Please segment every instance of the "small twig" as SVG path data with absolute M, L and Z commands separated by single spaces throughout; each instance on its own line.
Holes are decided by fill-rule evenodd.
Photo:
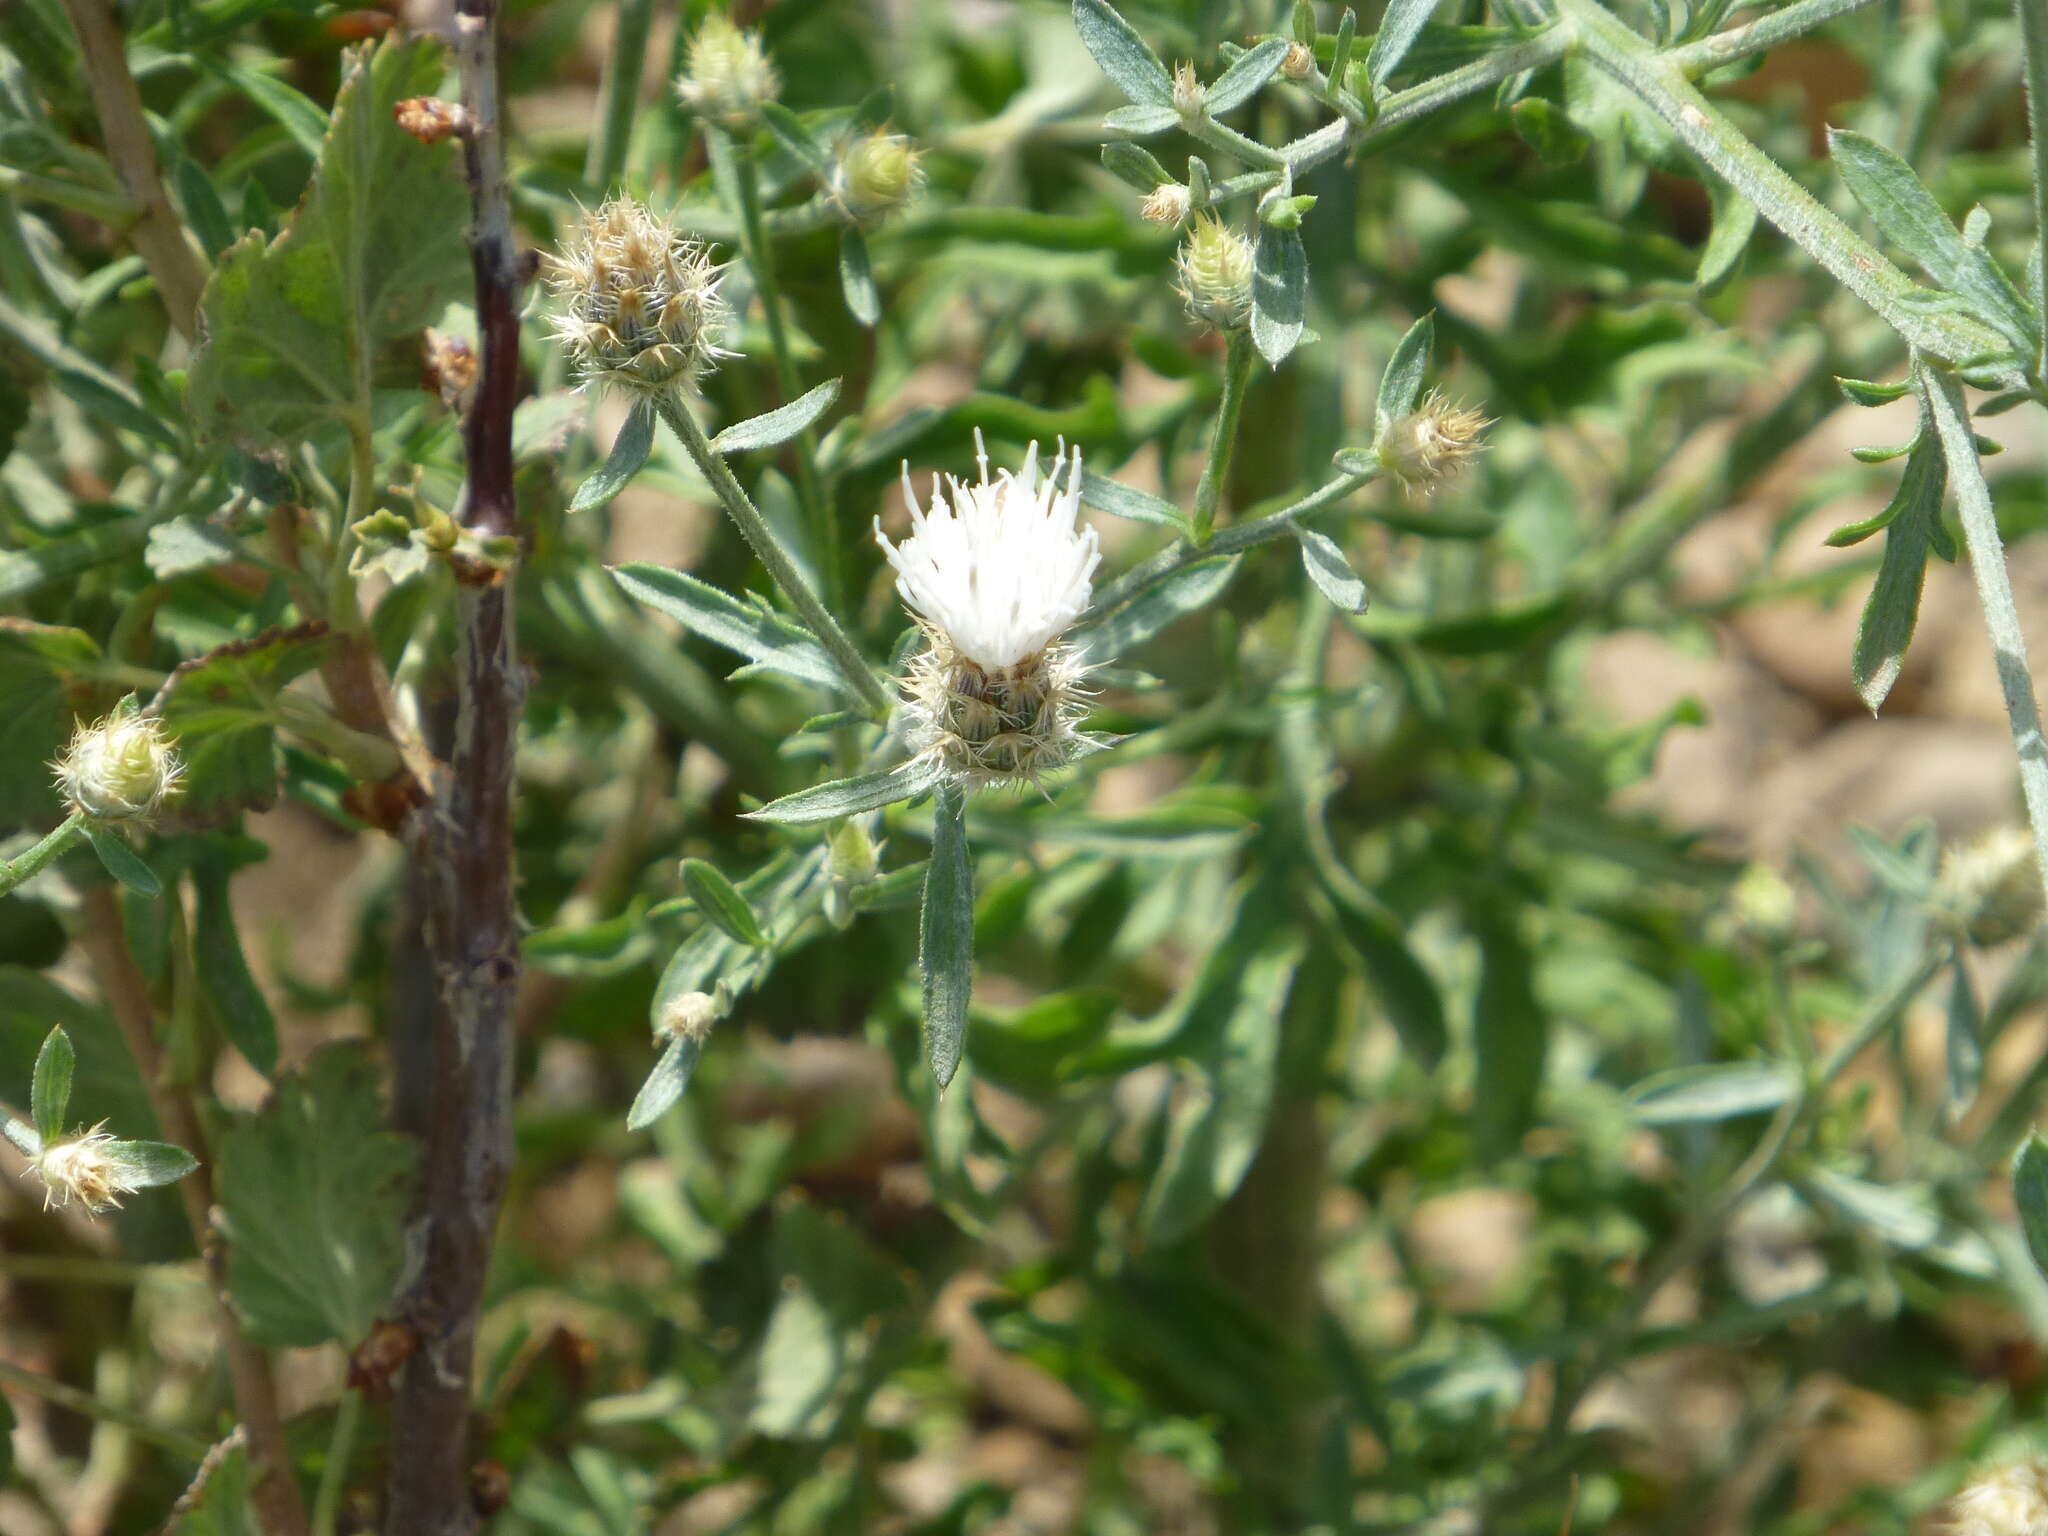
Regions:
M 79 937 L 151 1101 L 164 1138 L 191 1151 L 201 1163 L 176 1186 L 205 1265 L 223 1339 L 237 1413 L 247 1433 L 257 1476 L 250 1495 L 270 1536 L 308 1536 L 307 1517 L 292 1470 L 291 1456 L 270 1359 L 242 1330 L 229 1303 L 226 1252 L 212 1225 L 213 1192 L 208 1149 L 195 1104 L 186 1088 L 171 1081 L 158 1048 L 147 984 L 130 953 L 121 912 L 110 885 L 94 884 L 83 897 L 84 924 Z
M 139 209 L 130 237 L 153 278 L 175 328 L 189 340 L 197 336 L 199 303 L 209 269 L 201 251 L 176 214 L 167 193 L 137 87 L 127 64 L 124 40 L 106 0 L 64 0 L 79 46 L 84 70 L 101 124 L 108 155 L 126 193 Z

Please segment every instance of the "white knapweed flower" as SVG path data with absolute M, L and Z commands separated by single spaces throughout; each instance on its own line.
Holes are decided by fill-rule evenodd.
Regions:
M 731 316 L 718 291 L 723 268 L 712 261 L 705 245 L 686 239 L 635 200 L 611 199 L 589 214 L 545 265 L 547 280 L 566 308 L 551 321 L 583 380 L 654 394 L 688 382 L 719 358 L 734 355 L 716 344 Z
M 1035 441 L 1018 475 L 1002 470 L 991 480 L 985 449 L 977 433 L 979 484 L 934 476 L 930 510 L 921 510 L 903 468 L 913 532 L 899 547 L 875 527 L 876 538 L 898 575 L 897 590 L 925 633 L 927 648 L 914 659 L 903 683 L 918 753 L 948 777 L 969 788 L 1005 781 L 1033 781 L 1099 744 L 1076 728 L 1086 694 L 1080 683 L 1087 666 L 1059 639 L 1087 610 L 1100 553 L 1095 529 L 1079 526 L 1081 461 L 1062 444 L 1047 476 L 1041 478 Z
M 1139 211 L 1142 218 L 1150 222 L 1171 226 L 1179 225 L 1187 219 L 1191 206 L 1191 195 L 1188 187 L 1180 183 L 1170 181 L 1161 183 L 1141 203 Z
M 756 34 L 737 27 L 721 12 L 709 14 L 689 44 L 683 71 L 673 85 L 680 101 L 695 113 L 730 128 L 746 128 L 759 114 L 760 104 L 777 98 L 781 86 L 778 73 Z
M 1485 448 L 1479 438 L 1491 421 L 1478 410 L 1456 406 L 1438 390 L 1433 388 L 1418 408 L 1390 425 L 1377 451 L 1383 469 L 1409 489 L 1426 496 L 1458 474 L 1466 462 Z
M 64 755 L 53 766 L 58 788 L 73 808 L 102 820 L 150 819 L 175 792 L 183 775 L 183 764 L 157 718 L 126 706 L 92 724 L 79 724 Z
M 31 1160 L 31 1168 L 45 1186 L 45 1207 L 67 1205 L 74 1199 L 94 1214 L 119 1206 L 119 1197 L 140 1188 L 127 1164 L 112 1158 L 107 1151 L 117 1140 L 103 1129 L 104 1122 L 89 1130 L 47 1146 Z
M 2045 897 L 2035 861 L 2032 837 L 2025 828 L 2006 826 L 1991 830 L 1970 843 L 1945 850 L 1931 901 L 1933 908 L 1977 947 L 1993 947 L 2032 932 L 2042 921 Z
M 1950 1503 L 1942 1529 L 1950 1536 L 2048 1536 L 2048 1464 L 2034 1458 L 1989 1470 L 1970 1482 Z
M 1178 278 L 1176 286 L 1192 318 L 1219 331 L 1244 326 L 1251 311 L 1255 253 L 1252 241 L 1211 214 L 1196 218 L 1177 256 Z

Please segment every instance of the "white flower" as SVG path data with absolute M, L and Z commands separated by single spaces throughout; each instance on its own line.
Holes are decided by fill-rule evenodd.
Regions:
M 120 1205 L 119 1197 L 140 1188 L 127 1164 L 110 1155 L 108 1150 L 117 1140 L 102 1125 L 49 1145 L 32 1159 L 31 1168 L 45 1185 L 45 1207 L 67 1205 L 74 1198 L 93 1214 Z
M 1081 686 L 1087 664 L 1059 638 L 1088 608 L 1099 552 L 1095 530 L 1078 526 L 1081 457 L 1062 446 L 1048 478 L 1040 480 L 1035 442 L 1018 477 L 1003 470 L 991 481 L 985 451 L 977 434 L 981 481 L 973 486 L 949 477 L 950 491 L 936 480 L 928 513 L 909 495 L 913 534 L 897 547 L 875 525 L 876 537 L 898 575 L 898 591 L 926 634 L 927 647 L 913 659 L 902 683 L 918 755 L 952 781 L 969 789 L 1000 782 L 1030 782 L 1104 743 L 1077 728 L 1087 691 Z
M 1049 477 L 1039 477 L 1037 443 L 1031 444 L 1020 476 L 1003 469 L 990 481 L 986 450 L 976 432 L 981 483 L 971 485 L 948 475 L 949 490 L 934 476 L 930 511 L 919 509 L 906 464 L 902 475 L 914 532 L 899 546 L 891 544 L 875 520 L 875 537 L 898 574 L 897 589 L 908 607 L 965 659 L 988 671 L 1010 668 L 1040 653 L 1085 613 L 1091 597 L 1091 579 L 1100 557 L 1096 531 L 1078 526 L 1082 459 L 1077 448 L 1070 457 L 1063 442 Z M 1064 492 L 1055 487 L 1062 469 L 1069 469 Z

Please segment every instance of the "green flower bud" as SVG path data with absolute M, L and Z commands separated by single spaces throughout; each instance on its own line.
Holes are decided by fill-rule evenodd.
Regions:
M 870 222 L 899 210 L 919 195 L 927 179 L 920 163 L 923 155 L 907 136 L 880 130 L 852 141 L 844 149 L 831 177 L 833 195 L 857 222 Z
M 151 818 L 177 789 L 184 767 L 173 745 L 165 738 L 159 719 L 137 712 L 131 701 L 95 724 L 79 724 L 65 754 L 54 766 L 57 785 L 71 806 L 94 817 L 113 820 Z
M 779 75 L 764 51 L 757 34 L 740 29 L 721 13 L 709 14 L 689 45 L 684 70 L 674 84 L 679 99 L 696 114 L 729 128 L 746 128 L 758 118 L 760 105 L 779 96 Z
M 1218 330 L 1240 327 L 1249 319 L 1252 297 L 1254 253 L 1252 242 L 1216 217 L 1204 215 L 1194 222 L 1177 258 L 1179 276 L 1176 286 L 1193 318 Z

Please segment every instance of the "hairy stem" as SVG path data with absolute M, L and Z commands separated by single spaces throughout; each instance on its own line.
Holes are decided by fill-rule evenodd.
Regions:
M 200 1165 L 175 1185 L 207 1272 L 226 1356 L 234 1400 L 258 1476 L 250 1496 L 269 1536 L 308 1536 L 307 1516 L 294 1475 L 274 1376 L 268 1355 L 243 1333 L 228 1300 L 226 1252 L 212 1226 L 213 1193 L 208 1146 L 195 1105 L 187 1089 L 172 1081 L 157 1044 L 148 987 L 130 952 L 122 914 L 111 887 L 97 883 L 84 894 L 80 943 L 97 975 L 107 1004 L 146 1088 L 163 1137 L 197 1156 Z
M 1666 58 L 1688 74 L 1696 74 L 1748 57 L 1813 30 L 1832 20 L 1873 4 L 1876 0 L 1797 0 L 1791 4 L 1750 22 L 1668 51 Z
M 808 628 L 817 637 L 857 695 L 877 719 L 886 719 L 891 705 L 874 672 L 776 540 L 771 529 L 677 395 L 671 392 L 654 397 L 658 410 L 712 486 L 728 514 Z
M 1208 457 L 1197 489 L 1193 517 L 1193 539 L 1198 546 L 1206 546 L 1210 540 L 1234 448 L 1254 355 L 1249 333 L 1242 328 L 1229 331 L 1222 393 Z
M 0 896 L 5 894 L 40 872 L 84 838 L 86 833 L 85 813 L 75 810 L 66 820 L 31 847 L 11 860 L 0 862 Z
M 2048 0 L 2015 0 L 2023 47 L 2032 160 L 2032 179 L 2036 241 L 2048 242 Z M 2048 258 L 2034 265 L 2034 305 L 2037 316 L 2048 317 Z M 2044 334 L 2042 348 L 2035 361 L 2036 378 L 2048 379 L 2048 334 Z
M 176 214 L 164 186 L 154 144 L 126 58 L 125 43 L 107 0 L 64 0 L 79 45 L 84 72 L 99 117 L 107 153 L 127 195 L 138 209 L 130 238 L 154 280 L 175 328 L 189 340 L 197 337 L 199 302 L 209 269 L 201 251 Z
M 432 973 L 431 1048 L 397 1052 L 402 1071 L 427 1079 L 399 1084 L 402 1127 L 425 1140 L 418 1269 L 398 1300 L 398 1315 L 419 1334 L 419 1348 L 401 1378 L 394 1412 L 386 1529 L 393 1536 L 469 1536 L 480 1524 L 469 1490 L 471 1400 L 476 1338 L 497 1217 L 512 1163 L 511 1102 L 514 1011 L 520 972 L 513 814 L 516 744 L 525 684 L 514 653 L 512 569 L 485 585 L 464 585 L 457 601 L 456 723 L 449 765 L 431 800 L 408 819 L 405 831 L 424 914 L 424 950 Z M 518 317 L 523 270 L 511 227 L 497 84 L 497 0 L 458 0 L 456 40 L 463 104 L 475 128 L 465 142 L 465 168 L 472 199 L 471 241 L 481 355 L 477 395 L 466 425 L 465 523 L 488 537 L 518 532 L 510 427 L 518 396 Z
M 1943 449 L 1998 674 L 2018 758 L 2022 789 L 2044 887 L 2048 887 L 2048 758 L 2023 635 L 1988 485 L 1983 474 L 1960 386 L 1951 375 L 1923 366 L 1919 371 L 1921 389 Z

